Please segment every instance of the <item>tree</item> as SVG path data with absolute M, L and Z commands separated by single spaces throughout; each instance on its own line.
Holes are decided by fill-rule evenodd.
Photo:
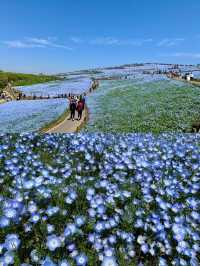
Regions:
M 2 89 L 6 87 L 8 83 L 8 80 L 6 78 L 2 78 L 1 80 L 0 78 L 0 89 Z

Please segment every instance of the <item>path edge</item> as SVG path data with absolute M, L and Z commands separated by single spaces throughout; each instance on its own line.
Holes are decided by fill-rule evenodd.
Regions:
M 48 134 L 48 132 L 63 122 L 69 114 L 69 108 L 67 107 L 63 113 L 57 118 L 49 123 L 43 126 L 39 131 L 39 133 L 44 134 Z
M 52 134 L 50 131 L 64 122 L 67 117 L 69 117 L 69 112 L 70 114 L 69 108 L 68 108 L 58 117 L 59 118 L 51 122 L 39 130 L 40 133 L 43 134 Z M 89 109 L 86 104 L 85 107 L 85 113 L 86 113 L 85 117 L 82 121 L 81 125 L 77 126 L 76 131 L 75 129 L 74 133 L 78 133 L 85 125 L 88 122 L 89 118 Z M 99 86 L 99 80 L 97 79 L 93 79 L 92 82 L 92 84 L 88 91 L 87 90 L 86 95 L 90 94 L 91 93 L 96 90 Z

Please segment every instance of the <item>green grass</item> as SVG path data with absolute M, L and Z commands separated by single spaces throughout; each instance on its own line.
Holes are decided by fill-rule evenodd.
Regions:
M 43 83 L 52 81 L 60 79 L 56 76 L 50 75 L 45 75 L 39 74 L 41 75 L 28 74 L 18 73 L 6 72 L 0 71 L 0 90 L 5 87 L 8 82 L 10 82 L 15 86 L 20 86 L 31 85 L 39 83 Z
M 141 132 L 146 133 L 150 132 L 154 133 L 169 132 L 190 132 L 191 130 L 192 124 L 199 120 L 200 116 L 200 90 L 196 87 L 186 83 L 168 80 L 161 80 L 163 81 L 145 82 L 123 81 L 106 81 L 102 82 L 98 90 L 87 99 L 88 106 L 90 111 L 90 119 L 88 124 L 85 128 L 86 131 L 94 132 L 95 131 L 128 133 L 129 132 Z

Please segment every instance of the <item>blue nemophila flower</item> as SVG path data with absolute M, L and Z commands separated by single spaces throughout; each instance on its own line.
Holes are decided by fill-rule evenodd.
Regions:
M 3 264 L 8 265 L 10 265 L 14 264 L 14 256 L 15 256 L 13 252 L 11 251 L 7 251 L 4 255 L 2 259 Z
M 192 245 L 194 251 L 198 252 L 196 253 L 200 252 L 200 244 L 198 243 L 196 243 Z
M 37 205 L 35 203 L 31 202 L 28 206 L 28 210 L 31 214 L 36 213 L 37 209 Z
M 159 266 L 168 266 L 168 265 L 167 261 L 163 258 L 161 258 L 163 257 L 159 258 Z
M 193 266 L 199 266 L 199 262 L 197 258 L 194 257 L 190 259 L 190 265 Z
M 7 218 L 12 219 L 16 218 L 17 214 L 17 211 L 13 208 L 5 208 L 4 210 L 4 214 Z
M 77 228 L 75 224 L 70 223 L 70 224 L 67 225 L 67 227 L 70 231 L 71 235 L 75 234 L 77 232 Z
M 104 223 L 102 222 L 98 222 L 95 226 L 95 230 L 97 233 L 101 233 L 105 228 Z
M 48 178 L 49 176 L 49 171 L 44 169 L 43 169 L 41 173 L 43 176 L 43 177 Z
M 78 255 L 78 251 L 77 250 L 73 250 L 70 254 L 70 257 L 74 259 L 75 261 L 75 259 Z
M 144 254 L 148 253 L 149 252 L 149 248 L 148 244 L 145 243 L 141 245 L 141 249 Z
M 63 260 L 61 261 L 60 261 L 58 265 L 61 266 L 70 266 L 71 265 L 67 260 Z
M 142 235 L 138 236 L 137 241 L 140 245 L 144 244 L 146 240 L 146 237 L 144 236 L 140 236 Z
M 193 211 L 191 214 L 192 218 L 197 221 L 200 222 L 200 215 L 197 211 Z
M 32 228 L 32 225 L 30 224 L 25 224 L 23 225 L 24 229 L 24 230 L 26 233 L 31 232 Z
M 18 249 L 21 242 L 18 235 L 14 234 L 10 234 L 6 236 L 5 243 L 5 248 L 9 251 L 13 251 Z
M 117 241 L 117 237 L 114 235 L 110 235 L 108 239 L 110 244 L 115 244 Z
M 42 221 L 46 222 L 48 219 L 49 218 L 45 215 L 43 216 L 42 216 L 41 220 L 42 218 Z M 42 210 L 41 213 L 43 213 Z
M 74 199 L 69 196 L 68 196 L 65 198 L 65 202 L 68 204 L 72 204 L 74 201 Z
M 88 210 L 89 215 L 92 219 L 93 218 L 96 216 L 96 212 L 95 209 L 91 208 L 89 209 Z
M 174 238 L 178 241 L 184 240 L 184 239 L 186 235 L 186 229 L 180 224 L 174 224 L 172 228 L 172 229 L 174 233 Z
M 53 232 L 55 230 L 55 226 L 53 225 L 47 224 L 47 231 L 49 234 Z
M 46 245 L 47 247 L 50 251 L 54 251 L 58 248 L 61 247 L 61 242 L 60 238 L 55 235 L 52 235 L 47 237 L 47 241 Z
M 114 254 L 114 250 L 110 248 L 106 248 L 104 251 L 105 256 L 108 257 L 112 257 Z
M 10 219 L 4 216 L 1 216 L 0 219 L 0 228 L 3 228 L 8 227 L 10 223 Z
M 133 249 L 129 249 L 128 251 L 128 255 L 130 258 L 134 258 L 136 254 L 135 250 Z
M 44 181 L 44 178 L 41 176 L 37 177 L 35 179 L 35 187 L 38 187 L 42 185 Z
M 85 223 L 85 217 L 81 216 L 79 216 L 75 218 L 75 224 L 79 227 L 83 226 Z
M 118 266 L 117 262 L 116 261 L 115 257 L 104 257 L 102 262 L 101 266 Z
M 67 210 L 62 210 L 61 213 L 64 217 L 65 216 L 67 215 Z
M 44 266 L 56 266 L 56 264 L 48 257 L 46 257 L 44 261 L 41 262 L 41 265 Z
M 71 191 L 69 194 L 69 197 L 73 200 L 75 200 L 77 197 L 77 193 L 75 191 Z
M 0 244 L 0 255 L 3 253 L 4 245 L 5 244 Z
M 103 215 L 106 211 L 106 207 L 102 204 L 98 206 L 97 209 L 97 213 L 101 215 Z
M 98 242 L 94 242 L 94 245 L 93 246 L 96 251 L 99 251 L 103 249 L 103 247 L 102 243 Z
M 96 235 L 93 233 L 89 233 L 88 236 L 88 240 L 90 243 L 94 243 L 96 239 Z
M 40 221 L 40 215 L 37 213 L 33 213 L 31 216 L 30 221 L 35 224 L 36 223 Z
M 52 251 L 56 252 L 56 261 L 46 259 L 46 265 L 60 264 L 68 251 L 75 263 L 78 254 L 89 249 L 102 262 L 109 258 L 114 258 L 110 265 L 116 265 L 119 251 L 124 260 L 138 259 L 138 243 L 142 254 L 143 265 L 148 262 L 149 254 L 162 265 L 169 265 L 174 259 L 174 265 L 198 265 L 199 241 L 200 237 L 198 227 L 199 195 L 199 179 L 198 166 L 200 162 L 200 157 L 198 153 L 200 139 L 197 135 L 180 136 L 165 134 L 161 136 L 143 135 L 134 134 L 119 136 L 99 134 L 92 135 L 87 134 L 69 135 L 53 135 L 38 136 L 34 134 L 23 134 L 15 139 L 15 151 L 10 150 L 11 144 L 14 140 L 12 136 L 3 137 L 3 142 L 9 147 L 3 151 L 0 139 L 0 159 L 3 166 L 0 172 L 0 181 L 5 190 L 0 198 L 2 202 L 0 224 L 3 234 L 3 239 L 6 243 L 7 232 L 17 232 L 15 228 L 21 228 L 20 239 L 24 245 L 31 245 L 35 240 L 40 246 L 41 238 L 36 236 L 54 233 L 55 243 L 53 247 L 42 250 L 44 256 Z M 32 254 L 24 254 L 21 263 L 25 260 L 38 264 L 42 263 L 39 255 L 33 252 Z M 43 157 L 36 149 L 40 149 L 52 159 L 44 167 Z M 11 216 L 7 217 L 3 211 L 7 209 L 11 209 Z M 2 243 L 1 256 L 7 251 L 4 243 Z M 101 145 L 101 153 L 97 152 L 97 145 Z M 84 158 L 87 154 L 91 157 L 88 161 Z M 18 248 L 20 256 L 21 244 Z M 98 163 L 94 160 L 98 156 Z M 16 215 L 12 215 L 12 209 Z M 117 245 L 118 249 L 114 249 Z
M 64 235 L 67 239 L 72 233 L 69 227 L 66 227 L 64 231 Z
M 86 255 L 84 254 L 79 254 L 76 258 L 76 265 L 79 266 L 83 266 L 87 265 L 88 259 Z
M 73 243 L 67 246 L 67 250 L 70 252 L 74 252 L 72 251 L 76 250 L 76 245 Z
M 135 225 L 136 228 L 143 228 L 144 224 L 144 223 L 141 219 L 137 219 Z
M 32 262 L 38 263 L 40 260 L 41 259 L 38 252 L 36 251 L 38 250 L 32 250 L 30 254 L 30 255 Z
M 49 217 L 50 217 L 58 213 L 60 209 L 58 208 L 60 207 L 48 207 L 47 211 L 46 212 Z
M 24 180 L 23 184 L 23 188 L 29 190 L 33 188 L 34 186 L 34 181 L 32 180 Z

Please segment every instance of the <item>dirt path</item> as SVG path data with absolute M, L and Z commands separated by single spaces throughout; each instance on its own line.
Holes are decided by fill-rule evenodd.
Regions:
M 191 80 L 189 81 L 179 77 L 171 77 L 167 76 L 170 78 L 175 80 L 182 81 L 186 83 L 192 84 L 192 85 L 200 87 L 200 81 Z
M 88 109 L 86 104 L 82 116 L 82 118 L 79 122 L 77 119 L 77 113 L 76 111 L 76 116 L 74 121 L 70 120 L 70 114 L 60 123 L 58 125 L 54 126 L 46 131 L 45 133 L 72 133 L 77 132 L 82 128 L 89 118 L 89 114 Z M 97 89 L 99 85 L 99 81 L 95 80 L 92 85 L 90 89 L 86 92 L 86 95 L 88 95 L 92 93 L 93 91 Z
M 88 113 L 87 106 L 83 112 L 82 119 L 78 121 L 77 118 L 77 113 L 76 111 L 76 116 L 74 121 L 70 120 L 70 113 L 61 123 L 47 131 L 46 133 L 72 133 L 76 132 L 84 125 L 88 118 Z
M 0 104 L 6 103 L 7 102 L 3 99 L 0 99 Z

